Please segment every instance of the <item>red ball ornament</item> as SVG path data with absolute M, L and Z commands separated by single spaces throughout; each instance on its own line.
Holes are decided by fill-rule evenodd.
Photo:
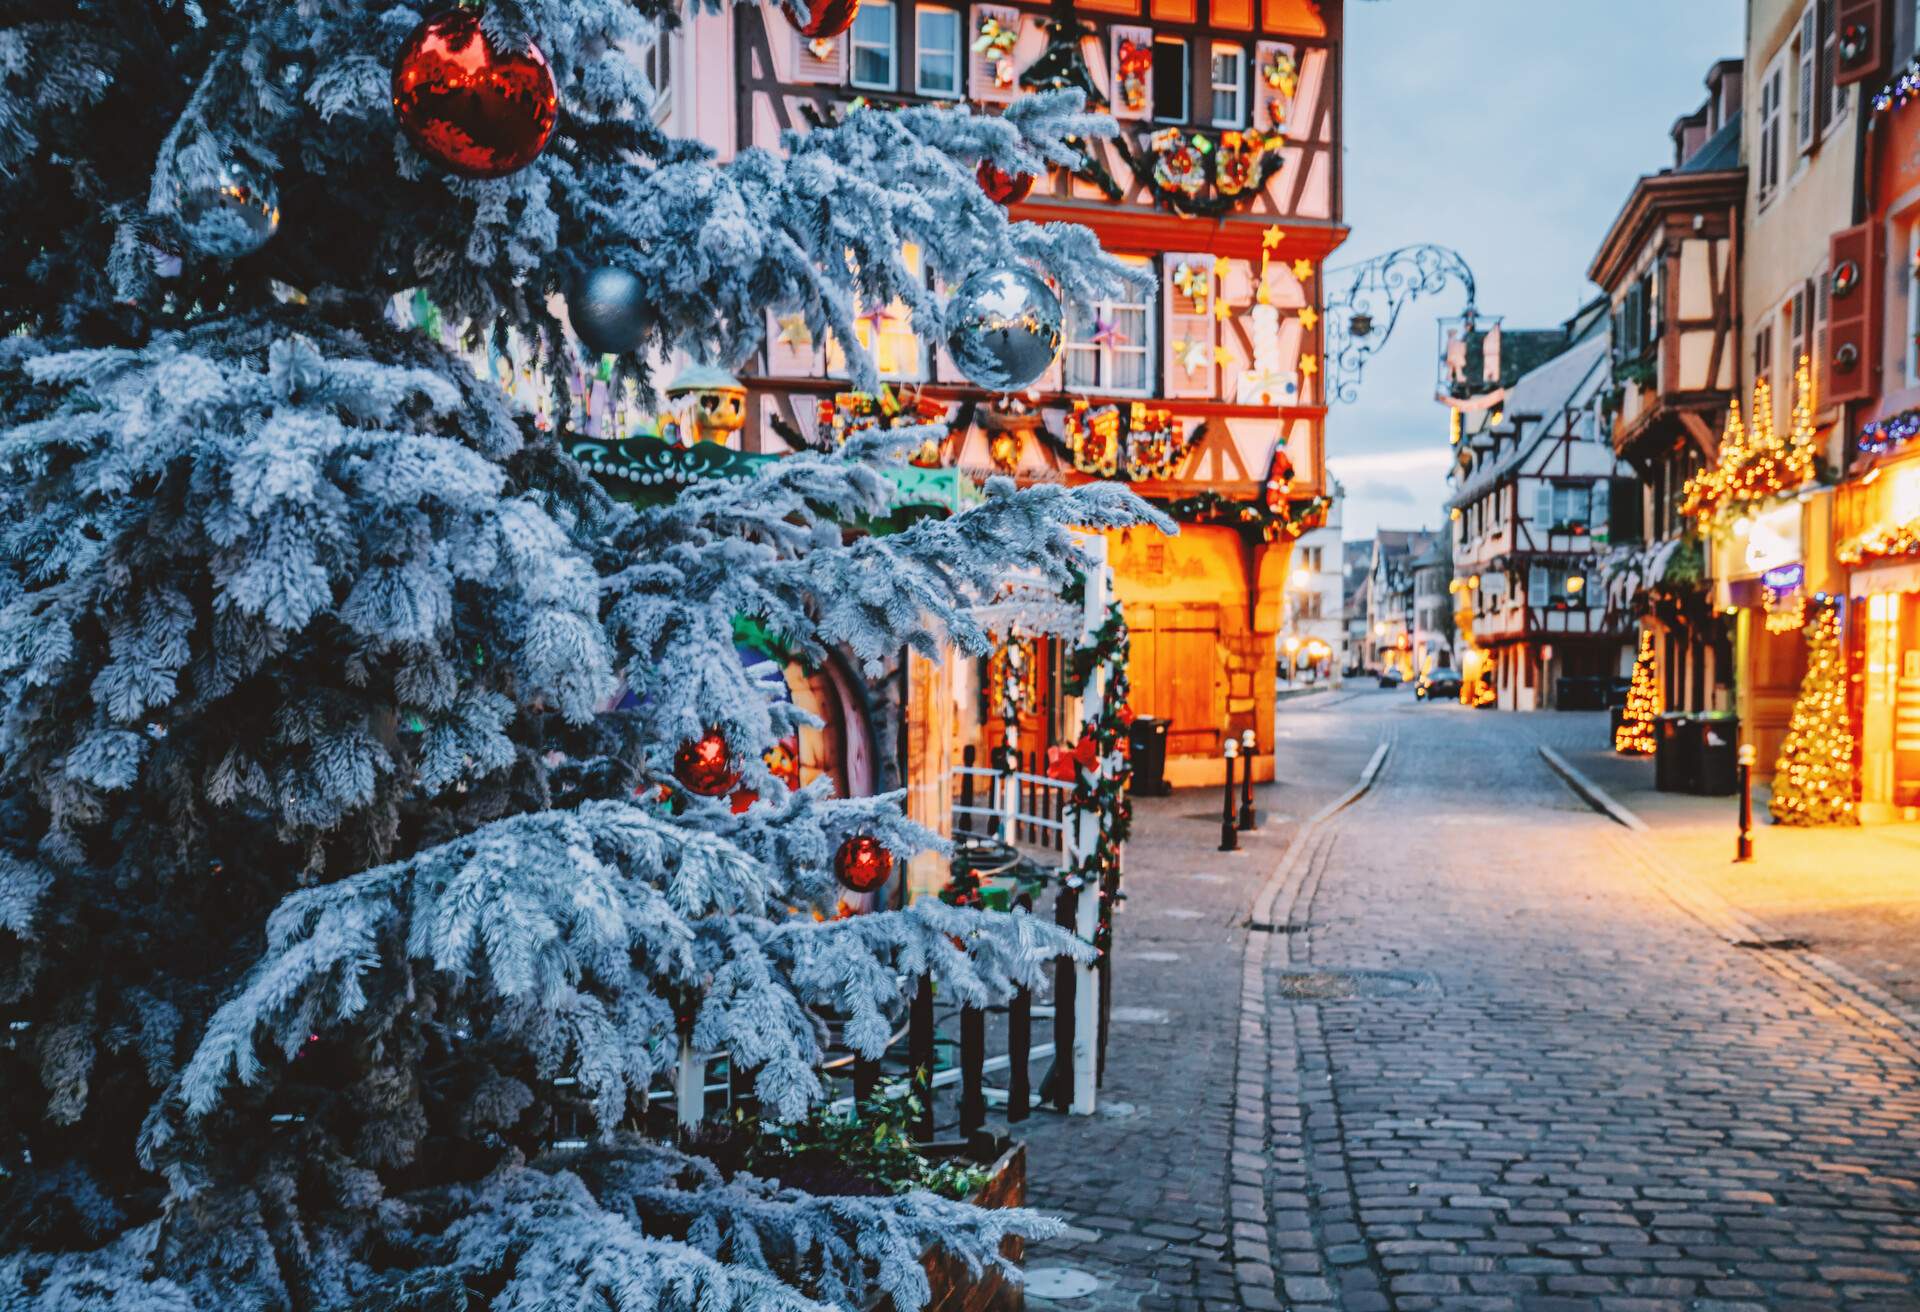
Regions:
M 977 179 L 981 188 L 990 199 L 1004 206 L 1009 206 L 1025 199 L 1031 192 L 1035 182 L 1035 175 L 1027 173 L 1009 173 L 1000 169 L 989 160 L 983 159 L 977 169 Z
M 699 739 L 683 744 L 676 754 L 674 765 L 675 775 L 687 790 L 701 796 L 716 797 L 731 791 L 739 780 L 739 773 L 733 766 L 726 742 L 717 730 L 711 730 Z
M 782 9 L 789 22 L 806 38 L 819 40 L 830 39 L 847 31 L 853 23 L 858 11 L 860 0 L 810 0 L 811 18 L 804 24 L 799 20 L 796 10 L 783 0 Z
M 530 43 L 518 51 L 497 49 L 482 30 L 478 10 L 452 9 L 427 19 L 410 35 L 394 66 L 391 85 L 394 109 L 409 138 L 425 154 L 450 171 L 473 178 L 497 178 L 524 168 L 544 150 L 558 119 L 557 85 L 544 54 Z
M 856 893 L 870 893 L 884 886 L 892 876 L 894 862 L 893 853 L 870 835 L 858 835 L 844 840 L 835 858 L 835 876 L 843 886 Z

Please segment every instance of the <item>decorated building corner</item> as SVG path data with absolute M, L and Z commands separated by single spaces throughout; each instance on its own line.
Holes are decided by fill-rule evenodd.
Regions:
M 979 184 L 1018 220 L 1081 222 L 1145 277 L 1138 293 L 1061 309 L 1059 353 L 1037 377 L 999 386 L 949 335 L 923 332 L 909 304 L 857 305 L 851 331 L 879 373 L 880 391 L 855 387 L 846 348 L 830 326 L 770 315 L 763 350 L 737 372 L 746 387 L 744 424 L 724 441 L 750 454 L 830 447 L 865 427 L 915 422 L 938 431 L 912 454 L 916 464 L 980 482 L 1005 475 L 1022 484 L 1120 481 L 1175 516 L 1179 535 L 1136 529 L 1110 543 L 1116 591 L 1133 634 L 1133 707 L 1169 724 L 1167 779 L 1180 784 L 1220 778 L 1223 738 L 1254 730 L 1256 777 L 1271 777 L 1273 694 L 1291 543 L 1327 516 L 1322 266 L 1342 242 L 1339 123 L 1341 6 L 1300 0 L 1215 3 L 1203 18 L 1188 0 L 1117 0 L 1103 5 L 981 4 L 962 11 L 951 62 L 914 45 L 949 29 L 913 6 L 876 9 L 836 36 L 806 37 L 769 5 L 691 18 L 681 39 L 701 59 L 734 68 L 734 85 L 671 88 L 675 114 L 724 154 L 745 145 L 774 146 L 781 132 L 878 108 L 965 99 L 995 109 L 1053 87 L 1076 87 L 1117 129 L 1112 139 L 1085 139 L 1079 163 L 1021 176 L 983 163 Z M 677 412 L 638 427 L 670 441 L 689 441 L 688 418 Z M 1059 658 L 1042 640 L 1039 664 Z

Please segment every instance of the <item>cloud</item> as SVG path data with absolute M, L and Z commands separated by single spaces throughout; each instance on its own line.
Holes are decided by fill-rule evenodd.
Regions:
M 1408 450 L 1379 452 L 1349 452 L 1332 455 L 1327 462 L 1329 469 L 1342 480 L 1357 479 L 1369 474 L 1416 473 L 1429 474 L 1445 470 L 1451 457 L 1451 447 L 1437 444 Z
M 1347 487 L 1347 493 L 1350 500 L 1367 500 L 1411 506 L 1419 504 L 1419 499 L 1412 488 L 1404 484 L 1388 483 L 1376 480 L 1370 480 Z

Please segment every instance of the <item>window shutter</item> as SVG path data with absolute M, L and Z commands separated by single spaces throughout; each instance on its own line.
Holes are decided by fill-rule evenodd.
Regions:
M 1014 7 L 995 5 L 974 5 L 969 12 L 969 27 L 964 36 L 969 48 L 968 94 L 970 99 L 982 103 L 1009 103 L 1016 95 L 1018 66 L 1011 47 L 980 48 L 984 31 L 990 19 L 999 31 L 1008 33 L 1016 42 L 1020 31 L 1021 13 Z
M 1799 26 L 1799 48 L 1797 54 L 1795 98 L 1795 142 L 1799 153 L 1808 153 L 1817 139 L 1815 128 L 1815 114 L 1818 52 L 1818 31 L 1815 0 L 1802 14 Z
M 1163 308 L 1163 360 L 1164 396 L 1207 399 L 1216 395 L 1216 370 L 1214 352 L 1218 339 L 1213 309 L 1218 290 L 1211 254 L 1177 253 L 1163 256 L 1160 294 Z M 1187 287 L 1202 289 L 1200 296 L 1179 286 L 1182 267 L 1188 270 Z
M 1607 507 L 1609 540 L 1612 545 L 1640 542 L 1642 538 L 1642 486 L 1636 479 L 1616 478 L 1611 480 L 1612 485 Z
M 1871 224 L 1863 224 L 1834 233 L 1830 243 L 1831 290 L 1825 366 L 1826 385 L 1822 393 L 1822 402 L 1837 404 L 1862 400 L 1873 394 L 1876 363 L 1872 349 L 1875 297 L 1878 280 L 1875 235 Z
M 1116 24 L 1110 31 L 1112 82 L 1108 91 L 1112 116 L 1117 119 L 1147 119 L 1153 113 L 1153 34 L 1150 28 Z
M 1293 105 L 1299 89 L 1300 77 L 1299 51 L 1294 45 L 1262 40 L 1256 44 L 1254 77 L 1255 99 L 1253 127 L 1264 133 L 1282 132 L 1289 129 Z
M 1838 34 L 1838 65 L 1835 77 L 1836 85 L 1846 86 L 1872 79 L 1880 72 L 1888 53 L 1889 6 L 1885 0 L 1838 0 L 1837 16 Z
M 1553 523 L 1553 490 L 1551 484 L 1541 480 L 1536 486 L 1536 503 L 1534 519 L 1537 527 L 1543 530 L 1550 528 Z
M 797 83 L 817 85 L 841 85 L 846 79 L 846 34 L 822 41 L 811 40 L 795 30 L 790 29 L 795 45 L 792 80 Z

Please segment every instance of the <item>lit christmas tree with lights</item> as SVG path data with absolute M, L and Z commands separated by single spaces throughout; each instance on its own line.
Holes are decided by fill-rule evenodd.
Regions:
M 1858 823 L 1855 800 L 1855 741 L 1848 722 L 1845 674 L 1840 646 L 1841 630 L 1838 606 L 1829 598 L 1816 599 L 1816 614 L 1805 630 L 1809 646 L 1809 664 L 1776 767 L 1770 811 L 1776 823 L 1799 826 L 1850 825 Z
M 1643 755 L 1651 755 L 1655 748 L 1654 720 L 1658 713 L 1658 692 L 1654 658 L 1654 641 L 1652 631 L 1643 628 L 1623 716 L 1614 734 L 1614 746 L 1617 753 Z

